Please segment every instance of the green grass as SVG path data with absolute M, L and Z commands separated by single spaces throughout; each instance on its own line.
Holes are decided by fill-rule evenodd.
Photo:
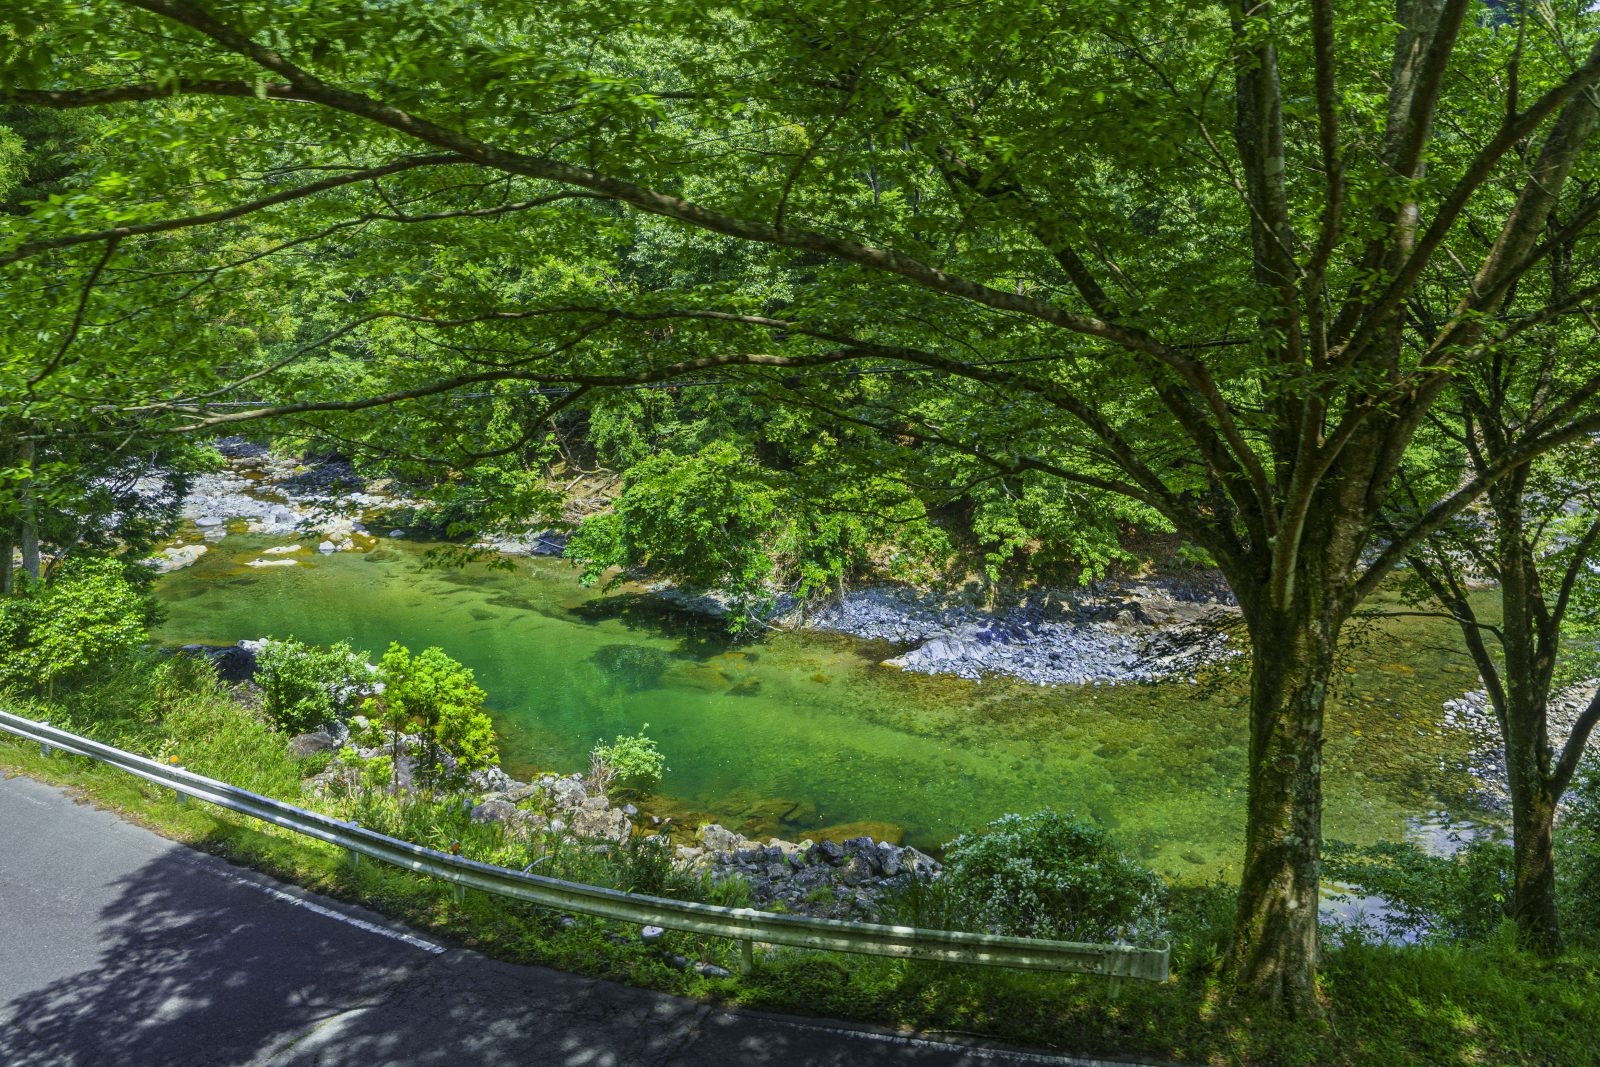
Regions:
M 555 912 L 472 893 L 458 904 L 445 883 L 368 861 L 353 867 L 342 851 L 199 803 L 178 803 L 168 791 L 86 759 L 59 754 L 44 758 L 35 746 L 0 739 L 0 768 L 73 789 L 171 838 L 330 896 L 379 910 L 444 940 L 508 960 L 545 965 L 726 1003 L 859 1020 L 926 1031 L 976 1034 L 1040 1048 L 1216 1064 L 1281 1064 L 1287 1067 L 1492 1064 L 1573 1065 L 1600 1063 L 1600 953 L 1578 950 L 1552 962 L 1518 952 L 1504 935 L 1476 945 L 1403 947 L 1348 943 L 1326 951 L 1321 974 L 1326 1021 L 1290 1025 L 1253 1018 L 1229 1006 L 1217 969 L 1230 915 L 1224 890 L 1183 890 L 1174 900 L 1174 979 L 1165 985 L 1129 982 L 1113 1000 L 1103 979 L 787 950 L 771 951 L 748 978 L 710 979 L 672 968 L 628 926 L 587 919 L 564 925 Z M 288 757 L 284 738 L 216 688 L 178 668 L 145 667 L 86 694 L 15 709 L 143 752 L 174 751 L 190 769 L 301 804 L 300 776 L 317 766 Z M 363 824 L 434 845 L 460 839 L 463 853 L 510 864 L 529 853 L 497 827 L 471 824 L 456 802 L 403 804 L 369 795 L 362 803 Z M 571 878 L 704 899 L 711 887 L 689 878 L 665 878 L 650 855 L 567 848 L 538 869 Z M 670 933 L 667 950 L 736 970 L 736 945 L 717 939 Z M 936 919 L 937 899 L 902 900 L 897 920 Z M 718 890 L 718 903 L 742 903 L 740 886 Z M 353 800 L 333 813 L 351 818 Z

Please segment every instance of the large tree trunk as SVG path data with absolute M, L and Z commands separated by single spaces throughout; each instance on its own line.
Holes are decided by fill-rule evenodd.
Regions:
M 1512 801 L 1514 862 L 1512 908 L 1520 945 L 1543 954 L 1557 954 L 1562 947 L 1558 916 L 1552 834 L 1557 794 L 1551 776 L 1547 713 L 1553 683 L 1555 645 L 1559 638 L 1559 622 L 1552 625 L 1545 604 L 1535 553 L 1525 531 L 1524 506 L 1527 473 L 1525 469 L 1508 478 L 1490 494 L 1498 528 L 1504 669 L 1502 722 L 1508 783 Z
M 1512 803 L 1513 857 L 1512 913 L 1520 946 L 1542 954 L 1555 955 L 1563 950 L 1557 906 L 1553 827 L 1558 793 L 1550 776 L 1547 713 L 1552 677 L 1545 655 L 1521 616 L 1529 605 L 1515 602 L 1525 591 L 1523 583 L 1510 576 L 1519 568 L 1512 566 L 1503 571 L 1502 604 L 1507 609 L 1504 623 L 1506 664 L 1505 675 L 1504 739 L 1507 781 Z
M 1513 875 L 1512 908 L 1519 944 L 1524 948 L 1546 955 L 1560 954 L 1563 945 L 1558 916 L 1555 865 L 1552 837 L 1556 800 L 1542 774 L 1535 772 L 1531 780 L 1514 770 L 1508 745 L 1508 767 L 1513 806 L 1514 871 Z
M 1230 965 L 1237 991 L 1245 999 L 1296 1018 L 1313 1018 L 1320 1014 L 1316 985 L 1322 799 L 1321 768 L 1324 705 L 1342 614 L 1305 605 L 1291 612 L 1276 612 L 1252 618 L 1251 730 L 1245 863 Z

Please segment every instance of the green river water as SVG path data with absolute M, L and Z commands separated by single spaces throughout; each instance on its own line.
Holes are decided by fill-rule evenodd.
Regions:
M 1245 746 L 1244 688 L 1236 670 L 1215 684 L 1044 688 L 1001 679 L 973 682 L 882 667 L 891 645 L 809 633 L 777 633 L 755 642 L 731 643 L 716 622 L 677 612 L 639 591 L 603 595 L 578 585 L 572 568 L 557 559 L 518 560 L 511 570 L 423 568 L 423 544 L 384 540 L 376 550 L 322 556 L 302 551 L 295 566 L 252 568 L 247 563 L 286 539 L 231 535 L 192 566 L 159 579 L 158 592 L 168 612 L 157 638 L 168 645 L 290 635 L 319 644 L 345 639 L 377 656 L 394 639 L 417 649 L 436 644 L 474 669 L 498 723 L 504 767 L 514 776 L 583 770 L 593 743 L 648 726 L 672 768 L 648 810 L 688 823 L 712 818 L 752 836 L 869 833 L 931 848 L 1000 814 L 1050 806 L 1088 816 L 1111 828 L 1129 851 L 1182 881 L 1234 873 L 1242 837 Z M 1325 766 L 1327 835 L 1358 842 L 1417 834 L 1419 821 L 1466 816 L 1463 737 L 1440 729 L 1441 702 L 1477 684 L 1448 623 L 1398 618 L 1366 625 L 1347 651 L 1328 722 Z

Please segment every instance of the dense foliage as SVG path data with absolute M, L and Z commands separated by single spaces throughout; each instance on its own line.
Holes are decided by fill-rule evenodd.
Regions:
M 1358 913 L 1350 926 L 1357 935 L 1370 932 L 1390 940 L 1409 941 L 1431 938 L 1444 942 L 1483 941 L 1496 932 L 1511 913 L 1511 857 L 1508 845 L 1488 839 L 1474 841 L 1454 855 L 1436 855 L 1411 842 L 1384 842 L 1370 846 L 1355 846 L 1329 840 L 1324 851 L 1327 877 L 1336 886 L 1346 886 L 1375 899 L 1376 914 Z
M 1005 815 L 980 831 L 960 836 L 948 846 L 946 878 L 957 916 L 977 929 L 1012 935 L 1101 943 L 1152 936 L 1160 924 L 1161 879 L 1153 872 L 1126 857 L 1103 827 L 1050 811 Z
M 356 652 L 344 641 L 328 647 L 311 646 L 290 638 L 268 640 L 257 654 L 254 682 L 261 690 L 263 709 L 277 727 L 291 734 L 303 733 L 331 723 L 356 708 L 359 698 L 372 689 L 374 679 L 365 654 Z
M 1561 865 L 1561 901 L 1563 917 L 1575 939 L 1593 947 L 1600 947 L 1600 761 L 1591 760 L 1590 764 L 1578 777 L 1571 790 L 1571 806 L 1557 833 L 1557 844 Z
M 69 560 L 41 582 L 25 581 L 17 595 L 0 598 L 0 689 L 13 688 L 30 693 L 50 693 L 59 685 L 84 682 L 96 675 L 113 673 L 143 646 L 152 605 L 127 578 L 123 565 L 115 559 L 84 557 Z

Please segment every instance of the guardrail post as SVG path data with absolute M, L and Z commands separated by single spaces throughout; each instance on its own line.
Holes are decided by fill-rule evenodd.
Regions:
M 188 799 L 187 795 L 180 790 L 174 789 L 175 798 L 177 803 L 186 803 Z M 178 765 L 175 770 L 182 771 L 186 769 L 182 765 Z
M 464 904 L 466 899 L 467 888 L 463 883 L 455 882 L 452 886 L 452 891 L 454 899 L 457 904 Z
M 1110 958 L 1110 967 L 1108 973 L 1108 999 L 1113 1002 L 1118 1000 L 1123 986 L 1125 973 L 1129 970 L 1130 960 L 1128 956 L 1119 952 Z
M 754 970 L 754 958 L 753 939 L 745 938 L 740 941 L 741 950 L 740 973 L 749 976 Z
M 52 746 L 46 742 L 40 741 L 39 746 L 41 755 L 45 757 L 50 757 L 53 752 Z M 48 720 L 40 720 L 41 724 L 47 726 L 49 725 Z
M 352 848 L 346 848 L 352 867 L 359 867 L 361 856 L 359 852 Z M 353 828 L 359 828 L 359 822 L 355 820 L 351 820 L 348 825 Z

